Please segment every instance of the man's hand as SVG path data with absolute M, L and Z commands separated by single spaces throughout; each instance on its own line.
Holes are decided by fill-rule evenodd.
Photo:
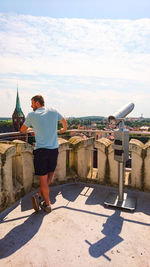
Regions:
M 24 133 L 28 133 L 27 132 L 28 127 L 24 124 L 23 124 L 20 130 L 20 132 Z
M 27 130 L 27 132 L 33 131 L 33 129 L 28 127 Z
M 33 129 L 29 127 L 28 127 L 24 124 L 23 124 L 20 130 L 20 132 L 25 133 L 27 133 L 32 132 L 30 133 L 33 137 L 34 136 Z
M 62 128 L 57 132 L 60 134 L 64 133 L 66 131 L 64 130 L 66 129 Z

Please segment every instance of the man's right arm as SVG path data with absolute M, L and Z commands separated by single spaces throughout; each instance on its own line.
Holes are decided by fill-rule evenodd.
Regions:
M 20 130 L 20 132 L 25 133 L 27 132 L 28 128 L 25 124 L 23 124 Z
M 30 125 L 32 125 L 31 118 L 32 118 L 31 113 L 29 113 L 26 118 L 25 121 L 20 130 L 20 132 L 25 133 L 30 132 L 28 131 L 33 131 L 33 130 Z M 30 126 L 27 126 L 28 125 Z
M 24 124 L 23 124 L 20 130 L 20 132 L 25 133 L 30 132 L 28 131 L 33 131 L 33 129 L 29 127 L 28 127 Z

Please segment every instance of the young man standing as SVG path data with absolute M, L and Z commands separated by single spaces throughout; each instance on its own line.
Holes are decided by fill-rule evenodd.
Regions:
M 65 118 L 59 113 L 54 109 L 49 109 L 45 108 L 44 103 L 44 99 L 41 95 L 37 95 L 31 98 L 31 102 L 32 102 L 31 106 L 33 111 L 28 114 L 24 123 L 21 128 L 20 132 L 25 132 L 33 130 L 35 134 L 35 141 L 36 139 L 35 147 L 33 152 L 34 156 L 34 162 L 35 174 L 40 176 L 40 188 L 38 193 L 32 196 L 33 207 L 37 212 L 39 209 L 39 205 L 47 212 L 51 212 L 51 207 L 49 195 L 49 185 L 53 177 L 55 169 L 57 164 L 58 150 L 58 145 L 57 130 L 58 120 L 62 123 L 63 128 L 59 129 L 59 133 L 64 133 L 67 129 L 67 122 Z M 40 204 L 42 195 L 45 201 Z

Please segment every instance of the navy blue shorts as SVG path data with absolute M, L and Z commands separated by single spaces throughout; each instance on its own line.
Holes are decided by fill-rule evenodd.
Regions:
M 50 172 L 54 172 L 57 164 L 58 152 L 58 148 L 54 149 L 40 148 L 33 151 L 34 159 L 34 164 L 35 174 L 40 176 L 45 175 Z

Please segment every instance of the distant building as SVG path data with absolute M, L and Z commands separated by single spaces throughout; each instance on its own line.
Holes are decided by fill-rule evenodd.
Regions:
M 148 126 L 142 126 L 142 128 L 141 126 L 139 130 L 144 131 L 148 131 L 150 127 Z
M 14 112 L 12 116 L 12 127 L 13 125 L 12 130 L 15 131 L 20 131 L 20 129 L 25 120 L 25 117 L 23 113 L 20 105 L 20 101 L 18 91 L 18 87 L 17 89 L 17 93 L 16 102 L 16 106 Z

